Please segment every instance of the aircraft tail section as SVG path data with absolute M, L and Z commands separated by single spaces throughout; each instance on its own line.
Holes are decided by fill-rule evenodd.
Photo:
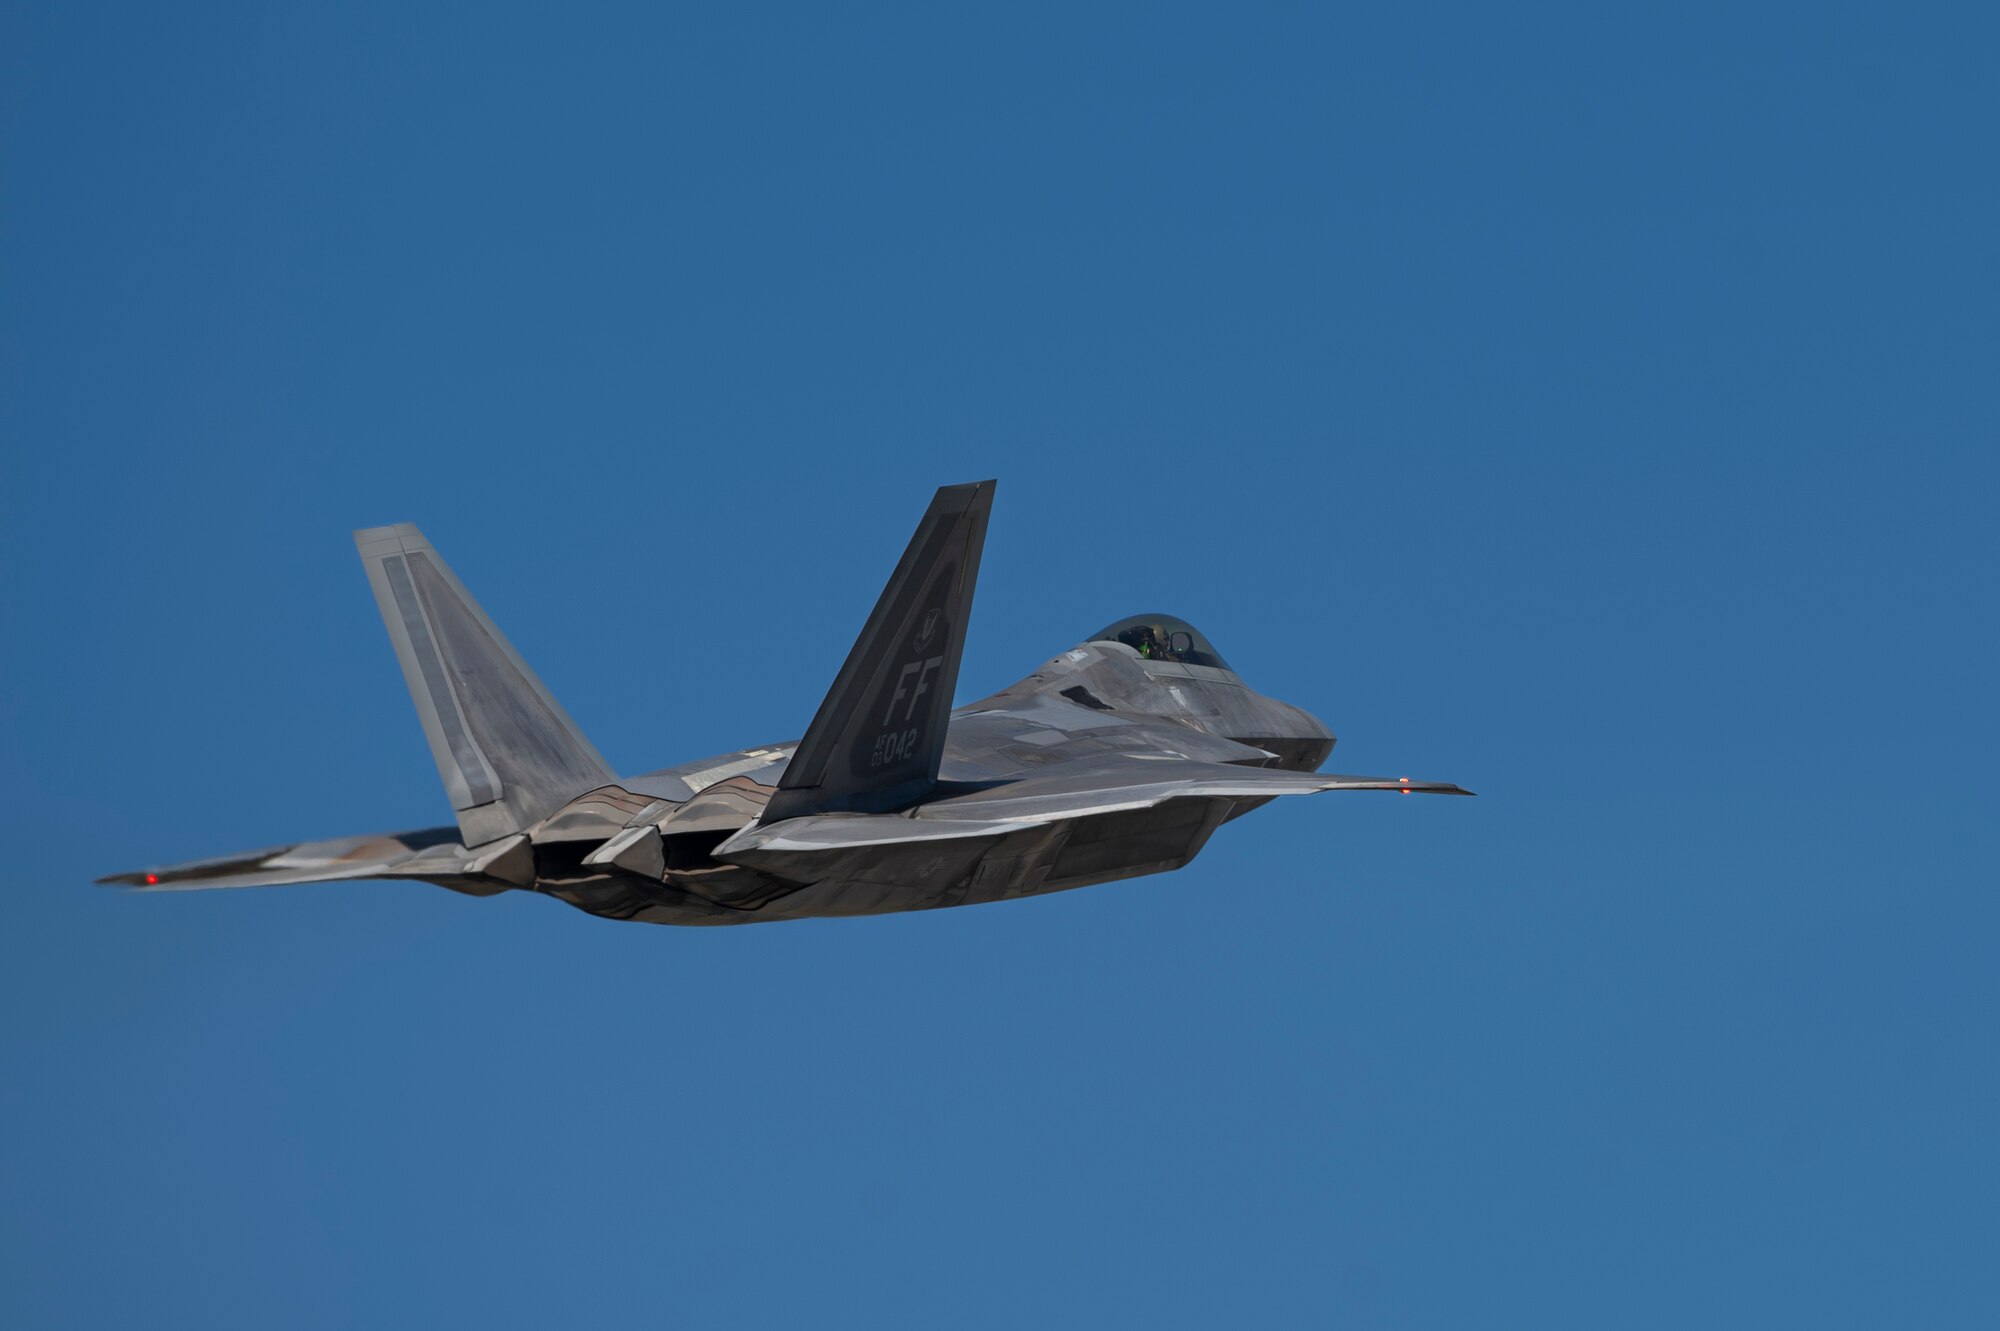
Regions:
M 467 846 L 479 846 L 524 830 L 582 792 L 614 782 L 614 774 L 413 524 L 357 531 L 355 539 Z
M 533 851 L 525 838 L 515 837 L 475 849 L 459 845 L 457 828 L 433 828 L 407 832 L 337 838 L 272 847 L 104 877 L 96 881 L 155 892 L 333 882 L 362 879 L 413 879 L 431 882 L 469 895 L 489 895 L 535 883 Z
M 937 780 L 995 483 L 986 481 L 939 489 L 761 817 L 765 824 L 804 815 L 840 811 L 880 813 L 907 805 L 931 789 Z

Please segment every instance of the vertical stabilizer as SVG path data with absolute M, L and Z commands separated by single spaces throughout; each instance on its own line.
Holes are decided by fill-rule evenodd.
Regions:
M 517 654 L 414 525 L 402 524 L 359 531 L 354 536 L 467 846 L 475 846 L 524 830 L 579 794 L 615 780 L 606 763 Z
M 929 791 L 937 781 L 994 488 L 988 481 L 939 489 L 761 818 L 765 822 L 829 811 L 883 812 L 906 805 Z

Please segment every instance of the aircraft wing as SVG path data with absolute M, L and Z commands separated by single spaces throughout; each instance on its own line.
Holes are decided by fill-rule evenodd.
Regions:
M 1395 791 L 1407 794 L 1473 795 L 1455 784 L 1390 777 L 1300 772 L 1217 763 L 1126 756 L 1105 762 L 1070 764 L 1058 771 L 931 801 L 908 813 L 880 815 L 833 814 L 754 824 L 721 844 L 714 853 L 724 860 L 763 850 L 849 849 L 861 846 L 1005 835 L 1029 825 L 1145 808 L 1180 799 L 1256 799 L 1347 790 Z
M 928 804 L 917 811 L 917 818 L 994 819 L 1013 823 L 1044 821 L 1147 807 L 1178 798 L 1261 798 L 1345 790 L 1374 790 L 1410 793 L 1468 795 L 1473 793 L 1451 783 L 1415 781 L 1408 778 L 1301 772 L 1229 764 L 1128 757 L 1103 762 L 1070 764 L 1049 774 Z

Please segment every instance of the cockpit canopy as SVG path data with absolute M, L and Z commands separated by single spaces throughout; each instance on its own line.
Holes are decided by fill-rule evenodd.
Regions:
M 1092 635 L 1087 641 L 1119 642 L 1138 652 L 1142 658 L 1225 669 L 1230 668 L 1205 636 L 1184 620 L 1172 616 L 1152 614 L 1136 616 L 1120 621 Z

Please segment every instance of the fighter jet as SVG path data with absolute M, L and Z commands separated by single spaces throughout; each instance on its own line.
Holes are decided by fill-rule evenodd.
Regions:
M 1359 790 L 1469 795 L 1455 784 L 1318 773 L 1336 737 L 1302 708 L 1254 692 L 1192 624 L 1160 613 L 1119 620 L 990 697 L 951 709 L 995 485 L 988 481 L 939 489 L 803 738 L 720 754 L 637 776 L 616 776 L 413 524 L 364 529 L 354 537 L 457 820 L 454 826 L 305 842 L 108 877 L 101 881 L 154 891 L 373 879 L 415 879 L 479 897 L 522 889 L 553 897 L 598 917 L 663 924 L 713 925 L 875 914 L 1002 901 L 1179 869 L 1201 850 L 1217 827 L 1279 796 Z

